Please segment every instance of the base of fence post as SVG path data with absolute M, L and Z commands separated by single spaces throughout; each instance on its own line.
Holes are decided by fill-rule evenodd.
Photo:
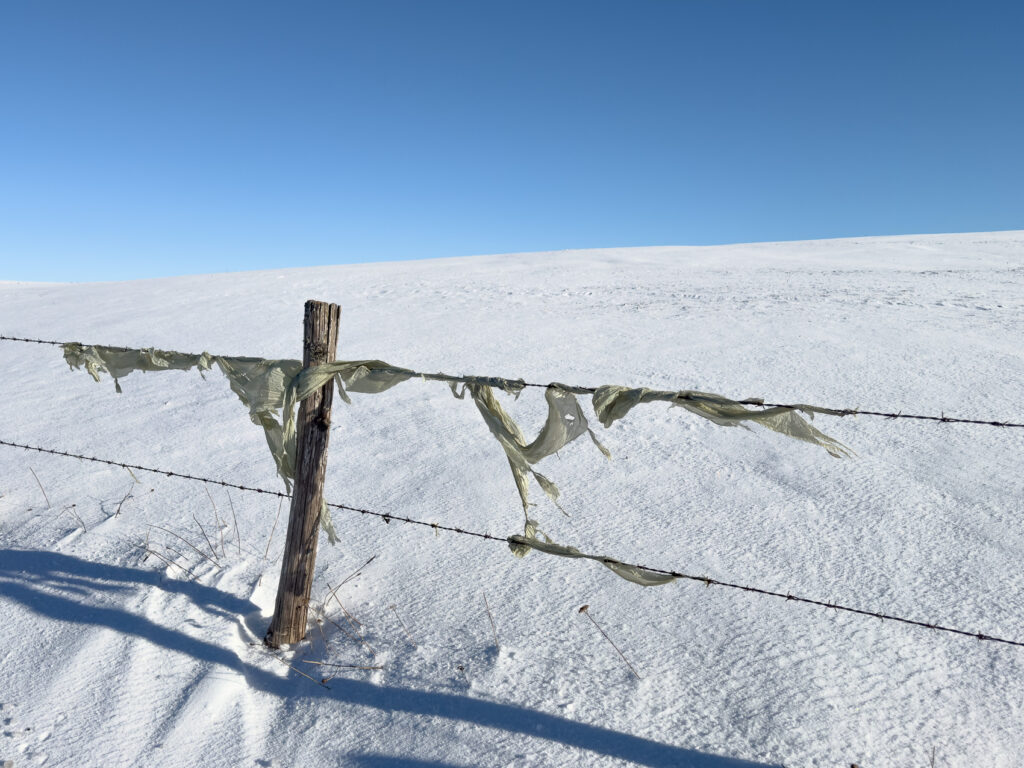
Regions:
M 333 380 L 301 402 L 296 422 L 297 436 L 294 485 L 281 572 L 273 617 L 264 642 L 274 648 L 298 642 L 305 637 L 319 534 L 319 520 L 324 497 L 323 487 L 326 467 L 333 391 Z M 303 366 L 307 367 L 335 361 L 340 313 L 339 305 L 311 300 L 305 303 Z

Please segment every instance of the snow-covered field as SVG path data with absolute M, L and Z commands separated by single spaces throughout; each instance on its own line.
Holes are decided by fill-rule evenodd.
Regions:
M 0 758 L 16 765 L 461 767 L 577 764 L 721 767 L 739 765 L 929 766 L 993 766 L 1024 765 L 1024 650 L 689 582 L 643 589 L 592 563 L 532 554 L 519 561 L 501 544 L 335 512 L 341 544 L 320 543 L 313 612 L 326 617 L 285 659 L 314 678 L 337 674 L 325 688 L 291 670 L 259 643 L 272 609 L 285 530 L 270 499 L 149 474 L 133 479 L 121 469 L 0 447 Z M 284 270 L 103 284 L 0 284 L 0 334 L 272 358 L 300 356 L 303 300 L 314 297 L 343 305 L 340 359 L 376 358 L 418 370 L 500 375 L 584 385 L 629 384 L 832 406 L 1024 421 L 1024 232 L 1010 232 L 704 247 L 595 250 Z M 613 457 L 606 461 L 585 438 L 538 466 L 561 487 L 567 517 L 543 500 L 534 514 L 557 541 L 625 559 L 1021 640 L 1024 636 L 1023 430 L 881 419 L 818 417 L 814 424 L 858 453 L 847 461 L 765 430 L 722 429 L 676 408 L 655 404 L 638 408 L 607 430 L 592 422 Z M 0 438 L 279 489 L 263 438 L 218 371 L 134 374 L 123 380 L 124 394 L 67 368 L 57 348 L 1 341 Z M 523 518 L 505 459 L 470 400 L 457 401 L 441 383 L 411 381 L 383 394 L 336 401 L 327 486 L 331 501 L 504 535 L 520 532 Z M 534 434 L 545 416 L 542 390 L 528 390 L 508 408 Z M 323 598 L 372 555 L 375 560 L 336 593 L 366 637 L 359 644 L 338 602 Z M 639 681 L 579 609 L 584 604 L 641 674 Z M 207 550 L 199 522 L 214 541 L 219 569 L 161 527 Z M 322 667 L 309 661 L 382 667 L 373 671 Z M 193 576 L 142 551 L 146 543 Z M 497 648 L 485 607 L 485 594 L 497 628 Z

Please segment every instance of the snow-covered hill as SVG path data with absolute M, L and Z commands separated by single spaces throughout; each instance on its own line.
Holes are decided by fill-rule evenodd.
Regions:
M 907 766 L 943 765 L 1024 765 L 1024 650 L 686 582 L 643 590 L 592 563 L 533 554 L 519 561 L 503 545 L 337 512 L 340 545 L 321 544 L 313 608 L 324 620 L 284 659 L 314 678 L 337 674 L 326 689 L 294 671 L 259 644 L 272 608 L 284 535 L 273 500 L 148 474 L 134 479 L 124 470 L 0 447 L 0 757 L 17 765 L 391 766 L 622 765 L 723 767 L 738 764 Z M 418 370 L 486 374 L 587 385 L 628 384 L 823 405 L 1024 421 L 1024 231 L 725 246 L 569 251 L 86 284 L 0 284 L 0 334 L 272 358 L 301 356 L 302 301 L 312 297 L 342 304 L 341 359 L 380 359 Z M 567 518 L 545 500 L 534 512 L 555 540 L 634 561 L 1024 640 L 1023 430 L 878 419 L 818 417 L 814 424 L 858 453 L 847 461 L 765 430 L 722 429 L 681 410 L 650 404 L 599 433 L 610 461 L 581 439 L 539 467 L 561 487 Z M 218 372 L 132 374 L 122 393 L 67 368 L 57 348 L 1 341 L 0 438 L 279 489 L 263 438 Z M 523 517 L 505 459 L 471 402 L 456 400 L 442 383 L 412 381 L 383 394 L 336 403 L 328 482 L 330 500 L 504 536 L 521 530 Z M 545 416 L 542 391 L 529 390 L 507 406 L 530 433 Z M 579 608 L 584 604 L 642 676 L 638 681 Z M 199 524 L 214 541 L 219 568 L 163 529 L 207 549 Z M 323 606 L 329 592 L 373 555 L 374 560 Z M 366 638 L 357 643 L 342 603 Z M 381 669 L 324 668 L 313 661 Z M 146 545 L 182 569 L 145 554 Z M 496 648 L 484 596 L 498 629 Z

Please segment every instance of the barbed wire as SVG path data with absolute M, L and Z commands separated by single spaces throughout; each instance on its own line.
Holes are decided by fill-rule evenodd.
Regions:
M 1024 647 L 1024 642 L 986 634 L 844 605 L 762 588 L 739 584 L 657 567 L 605 558 L 600 562 L 626 566 L 703 584 L 708 587 L 717 586 L 785 600 L 904 624 L 1012 646 Z M 195 475 L 31 445 L 0 439 L 0 445 L 156 474 L 168 477 L 201 482 L 274 497 L 291 498 L 290 494 Z M 508 544 L 513 543 L 512 539 L 481 532 L 338 503 L 326 502 L 328 507 L 379 518 L 385 523 L 396 521 L 442 531 Z
M 9 341 L 57 346 L 63 346 L 67 343 L 75 343 L 73 342 L 63 342 L 51 340 L 46 340 L 0 335 L 0 340 L 5 341 Z M 110 349 L 114 349 L 120 351 L 131 351 L 132 348 L 103 345 Z
M 1007 421 L 971 419 L 952 417 L 948 417 L 944 413 L 938 416 L 907 414 L 900 412 L 882 412 L 858 409 L 844 408 L 840 409 L 814 406 L 823 410 L 832 411 L 831 415 L 841 416 L 863 415 L 884 417 L 890 419 L 909 419 L 924 420 L 945 423 L 956 423 L 1008 427 L 1024 428 L 1024 423 L 1016 423 Z M 766 402 L 758 397 L 735 401 L 740 404 L 768 408 L 774 407 L 792 410 L 802 410 L 803 406 L 799 404 L 787 404 Z M 596 387 L 569 387 L 573 392 L 593 394 L 598 391 Z M 678 396 L 678 400 L 699 400 L 697 398 L 683 394 Z M 525 386 L 546 388 L 550 385 L 534 383 L 526 383 Z
M 943 413 L 938 416 L 931 415 L 907 414 L 900 411 L 875 411 L 856 408 L 836 408 L 811 406 L 822 411 L 832 411 L 830 415 L 843 416 L 860 415 L 880 417 L 891 419 L 903 419 L 927 421 L 950 424 L 954 423 L 1012 428 L 1024 428 L 1024 423 L 1012 422 L 1008 420 L 959 418 L 947 416 Z M 771 403 L 759 398 L 750 398 L 736 401 L 740 404 L 768 408 L 783 408 L 791 410 L 800 410 L 808 406 L 797 404 Z M 64 346 L 65 342 L 0 335 L 0 341 L 8 341 L 57 346 Z M 574 394 L 595 394 L 599 389 L 595 387 L 572 385 L 560 385 Z M 505 379 L 501 377 L 467 377 L 478 379 L 486 378 L 499 379 L 520 384 L 525 387 L 548 388 L 551 384 L 544 384 Z M 132 348 L 102 345 L 118 351 L 133 351 Z M 685 400 L 696 399 L 685 395 L 680 395 L 678 399 Z M 447 377 L 455 380 L 461 377 Z
M 291 495 L 283 492 L 243 485 L 221 480 L 135 464 L 13 442 L 0 439 L 0 445 L 71 458 L 155 474 L 173 478 L 195 481 L 269 496 L 290 499 Z M 430 527 L 435 529 L 508 543 L 506 538 L 412 519 L 389 513 L 383 513 L 347 505 L 327 502 L 329 507 L 382 518 L 386 523 L 392 520 Z

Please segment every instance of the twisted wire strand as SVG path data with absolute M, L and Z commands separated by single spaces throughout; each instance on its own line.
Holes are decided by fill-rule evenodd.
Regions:
M 835 610 L 963 636 L 985 641 L 1020 647 L 1024 647 L 1024 642 L 986 634 L 898 616 L 771 590 L 641 564 L 605 559 L 605 563 L 625 565 L 681 579 L 702 583 L 707 587 L 716 586 Z M 208 483 L 228 488 L 276 497 L 290 498 L 290 494 L 184 473 L 20 443 L 0 439 L 0 445 L 140 471 L 186 480 Z M 510 544 L 510 539 L 482 532 L 469 530 L 343 504 L 327 502 L 328 507 L 375 517 L 386 523 L 395 521 L 506 544 Z

